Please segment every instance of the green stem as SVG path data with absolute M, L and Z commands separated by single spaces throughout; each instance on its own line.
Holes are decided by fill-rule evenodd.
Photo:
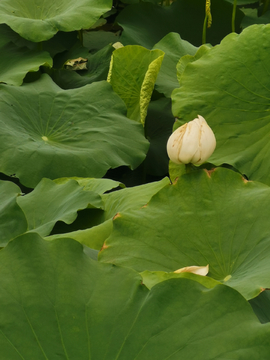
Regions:
M 78 37 L 81 44 L 83 47 L 83 30 L 81 29 L 82 30 L 78 30 Z
M 207 21 L 207 13 L 205 16 L 203 27 L 202 40 L 202 44 L 205 44 L 206 42 L 206 37 Z
M 170 0 L 165 0 L 165 4 L 166 6 L 170 6 Z
M 235 32 L 235 22 L 236 12 L 237 0 L 234 0 L 233 10 L 232 15 L 232 32 Z

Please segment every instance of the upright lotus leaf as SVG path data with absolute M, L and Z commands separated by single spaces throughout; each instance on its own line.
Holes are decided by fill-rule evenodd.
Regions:
M 63 233 L 49 236 L 47 239 L 52 240 L 65 237 L 67 236 L 74 239 L 79 242 L 86 245 L 91 248 L 98 250 L 102 248 L 104 241 L 108 238 L 112 231 L 113 224 L 113 218 L 118 216 L 118 212 L 130 212 L 135 209 L 138 209 L 146 205 L 157 192 L 169 183 L 169 178 L 165 178 L 160 181 L 129 188 L 126 188 L 105 194 L 101 196 L 104 206 L 104 212 L 97 212 L 95 220 L 96 224 L 88 229 L 69 232 L 68 234 Z M 91 190 L 97 191 L 95 187 Z M 108 180 L 106 179 L 98 179 L 101 180 Z M 92 217 L 94 217 L 94 213 Z
M 131 119 L 135 120 L 144 124 L 148 106 L 150 101 L 156 79 L 164 56 L 164 52 L 160 50 L 149 50 L 142 47 L 133 45 L 135 46 L 126 46 L 118 49 L 113 52 L 108 77 L 108 82 L 110 82 L 114 90 L 124 101 L 127 107 L 127 116 Z
M 79 0 L 75 2 L 71 0 L 24 0 L 23 2 L 16 0 L 1 0 L 0 7 L 0 24 L 6 24 L 21 36 L 26 39 L 35 42 L 39 42 L 47 40 L 53 37 L 59 30 L 67 32 L 77 30 L 90 28 L 99 18 L 102 14 L 111 9 L 112 4 L 112 0 Z
M 264 184 L 247 181 L 234 171 L 223 168 L 219 168 L 212 172 L 200 170 L 181 176 L 178 181 L 166 186 L 155 195 L 146 207 L 128 214 L 120 213 L 114 221 L 114 227 L 111 235 L 105 242 L 103 249 L 100 254 L 100 261 L 109 262 L 133 268 L 140 272 L 145 270 L 171 272 L 186 266 L 205 266 L 209 264 L 209 276 L 236 289 L 248 299 L 255 297 L 265 288 L 270 287 L 270 230 L 268 224 L 270 213 L 269 203 L 270 199 L 270 188 Z
M 157 77 L 156 84 L 156 89 L 161 93 L 165 94 L 165 96 L 170 98 L 171 94 L 174 89 L 179 87 L 177 76 L 176 66 L 180 58 L 185 55 L 193 55 L 197 52 L 198 48 L 194 46 L 185 40 L 181 39 L 180 35 L 176 33 L 169 33 L 156 44 L 154 45 L 153 49 L 159 49 L 164 51 L 165 55 L 160 70 Z
M 268 51 L 270 44 L 270 25 L 255 25 L 245 29 L 240 35 L 230 34 L 219 45 L 209 50 L 195 62 L 187 64 L 180 80 L 180 88 L 174 90 L 172 95 L 173 107 L 173 113 L 183 121 L 190 121 L 199 114 L 203 116 L 214 131 L 217 141 L 217 148 L 208 161 L 217 165 L 224 163 L 230 164 L 251 179 L 256 180 L 270 184 L 270 162 L 269 158 L 270 146 L 268 139 L 270 131 L 269 98 L 270 91 L 269 84 L 270 79 L 268 69 L 270 62 Z
M 11 182 L 5 181 L 0 181 L 0 244 L 0 248 L 6 245 L 8 241 L 23 233 L 27 231 L 27 221 L 25 216 L 23 212 L 16 202 L 17 197 L 21 195 L 21 190 L 18 186 Z
M 117 22 L 124 28 L 120 41 L 125 45 L 138 44 L 150 49 L 166 35 L 171 32 L 179 33 L 181 38 L 189 42 L 195 46 L 200 46 L 202 43 L 202 34 L 205 15 L 205 0 L 176 0 L 169 6 L 161 6 L 145 2 L 128 6 L 123 10 L 117 18 Z M 206 36 L 206 41 L 214 45 L 218 44 L 227 34 L 231 33 L 231 28 L 233 5 L 223 0 L 211 0 L 211 10 L 213 21 L 211 27 L 207 29 Z M 236 32 L 241 32 L 240 24 L 244 15 L 237 7 L 236 12 Z
M 28 72 L 38 71 L 41 65 L 42 66 L 52 67 L 53 61 L 49 54 L 49 53 L 43 51 L 39 52 L 25 48 L 18 48 L 15 44 L 9 43 L 4 46 L 0 47 L 0 83 L 5 83 L 11 85 L 21 85 L 24 78 Z
M 219 359 L 267 359 L 270 351 L 269 339 L 270 333 L 270 324 L 261 325 L 248 303 L 238 292 L 224 285 L 218 285 L 210 289 L 190 279 L 173 279 L 159 283 L 150 290 L 143 286 L 140 275 L 129 269 L 103 264 L 93 260 L 84 253 L 81 245 L 70 239 L 47 242 L 34 233 L 22 236 L 9 243 L 7 247 L 0 252 L 0 345 L 2 359 L 16 359 L 54 360 L 63 359 L 76 360 L 80 359 L 129 360 L 169 359 L 173 360 L 186 359 L 192 360 Z
M 36 232 L 43 236 L 49 235 L 55 223 L 60 220 L 70 224 L 76 219 L 78 210 L 84 209 L 90 207 L 103 208 L 103 203 L 100 196 L 96 193 L 92 191 L 84 191 L 82 187 L 74 180 L 70 180 L 63 184 L 57 184 L 51 180 L 47 179 L 43 179 L 32 192 L 17 199 L 19 205 L 25 213 L 28 223 L 28 230 Z
M 102 177 L 108 169 L 124 165 L 134 168 L 142 162 L 148 149 L 148 143 L 144 136 L 142 125 L 130 120 L 125 116 L 126 108 L 123 102 L 113 91 L 111 87 L 106 81 L 94 83 L 78 89 L 62 90 L 54 83 L 48 75 L 44 74 L 39 80 L 19 87 L 0 85 L 0 125 L 1 129 L 0 138 L 0 171 L 8 175 L 14 174 L 20 179 L 21 183 L 29 187 L 33 187 L 44 177 L 55 179 L 61 177 Z

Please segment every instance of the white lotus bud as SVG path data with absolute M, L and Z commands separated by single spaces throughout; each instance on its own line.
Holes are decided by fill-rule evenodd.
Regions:
M 192 121 L 185 124 L 174 131 L 168 140 L 167 145 L 167 151 L 168 155 L 172 162 L 179 164 L 186 164 L 191 163 L 197 165 L 204 163 L 210 157 L 214 151 L 216 146 L 216 141 L 214 133 L 205 120 L 202 116 L 198 115 L 199 116 Z

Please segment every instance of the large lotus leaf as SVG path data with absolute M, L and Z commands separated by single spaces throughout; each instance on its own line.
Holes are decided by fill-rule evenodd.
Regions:
M 12 182 L 4 181 L 0 181 L 0 237 L 0 248 L 6 245 L 8 241 L 23 233 L 27 230 L 27 221 L 25 216 L 22 210 L 18 205 L 16 200 L 19 195 L 21 195 L 21 191 L 19 187 Z
M 102 177 L 110 167 L 114 168 L 123 165 L 128 165 L 134 168 L 140 164 L 144 158 L 148 147 L 148 143 L 144 136 L 142 125 L 130 120 L 125 116 L 126 110 L 124 103 L 113 91 L 111 87 L 106 81 L 94 83 L 78 89 L 62 90 L 52 81 L 48 75 L 44 74 L 40 80 L 19 87 L 0 85 L 1 94 L 0 101 L 0 171 L 8 175 L 14 174 L 20 179 L 21 183 L 29 187 L 33 187 L 44 177 L 52 179 L 71 176 L 86 177 Z
M 270 213 L 270 188 L 264 184 L 247 181 L 234 171 L 218 167 L 213 173 L 202 170 L 195 171 L 180 177 L 178 181 L 166 186 L 153 197 L 147 206 L 130 214 L 119 214 L 114 221 L 114 228 L 110 237 L 106 240 L 100 255 L 100 260 L 130 267 L 140 272 L 145 270 L 156 271 L 173 271 L 188 266 L 205 266 L 209 264 L 209 276 L 230 286 L 235 288 L 248 299 L 254 297 L 260 293 L 262 288 L 270 287 L 270 230 L 268 224 Z
M 135 120 L 144 124 L 148 106 L 151 98 L 157 76 L 161 66 L 164 55 L 164 52 L 160 50 L 149 50 L 142 47 L 134 45 L 135 46 L 126 46 L 118 49 L 113 52 L 108 76 L 108 80 L 111 84 L 114 90 L 124 101 L 127 107 L 127 116 L 131 119 Z
M 240 35 L 230 34 L 217 46 L 209 50 L 195 62 L 187 64 L 180 80 L 180 88 L 174 90 L 172 95 L 174 115 L 185 121 L 191 120 L 199 114 L 204 117 L 215 133 L 217 141 L 217 148 L 208 161 L 217 165 L 228 163 L 252 179 L 261 181 L 270 184 L 270 174 L 268 170 L 270 166 L 269 158 L 270 144 L 268 140 L 270 130 L 269 101 L 269 74 L 268 69 L 270 62 L 268 51 L 270 44 L 270 25 L 255 25 L 245 29 Z
M 209 289 L 195 281 L 187 279 L 172 279 L 161 283 L 148 290 L 142 283 L 140 275 L 131 270 L 94 261 L 84 253 L 81 245 L 71 239 L 49 242 L 44 241 L 36 234 L 27 234 L 12 241 L 0 254 L 0 339 L 1 355 L 5 360 L 30 359 L 40 360 L 47 359 L 53 360 L 64 359 L 75 360 L 94 359 L 114 360 L 185 359 L 193 360 L 218 359 L 267 359 L 270 351 L 269 339 L 270 333 L 270 324 L 260 324 L 249 305 L 241 295 L 231 288 L 221 285 Z
M 160 6 L 149 3 L 141 3 L 128 6 L 123 10 L 117 18 L 117 22 L 122 26 L 124 30 L 120 40 L 124 45 L 133 44 L 138 44 L 150 49 L 166 35 L 171 32 L 175 32 L 180 34 L 181 38 L 189 42 L 195 46 L 200 46 L 202 43 L 202 34 L 205 15 L 205 0 L 178 0 L 173 2 L 171 6 L 165 7 Z M 206 41 L 214 45 L 218 44 L 224 37 L 231 32 L 231 24 L 233 5 L 223 0 L 211 0 L 211 10 L 213 21 L 211 27 L 207 30 L 206 37 Z M 241 32 L 240 24 L 244 14 L 237 8 L 236 15 L 236 32 Z
M 0 23 L 9 25 L 12 29 L 26 39 L 35 42 L 40 42 L 52 38 L 59 30 L 67 32 L 77 30 L 90 28 L 99 18 L 102 14 L 111 9 L 112 4 L 112 0 L 78 0 L 75 2 L 71 0 L 26 0 L 22 1 L 14 0 L 1 0 L 0 7 Z
M 54 63 L 55 68 L 56 66 L 63 67 L 64 63 L 69 59 L 75 59 L 79 57 L 83 57 L 88 60 L 87 65 L 87 70 L 81 71 L 75 71 L 64 69 L 58 69 L 53 71 L 51 75 L 53 79 L 61 88 L 65 89 L 69 89 L 76 88 L 95 82 L 95 81 L 106 80 L 108 75 L 110 62 L 112 53 L 115 49 L 111 45 L 107 45 L 106 47 L 98 51 L 94 55 L 89 54 L 89 50 L 86 48 L 76 49 L 76 51 L 71 51 L 63 53 L 59 56 L 57 60 L 57 64 Z
M 181 77 L 187 65 L 188 64 L 197 60 L 205 54 L 212 46 L 209 44 L 205 44 L 201 46 L 200 47 L 193 57 L 192 55 L 184 55 L 178 62 L 176 66 L 177 72 L 177 77 L 179 84 L 181 81 Z
M 66 237 L 67 236 L 91 248 L 98 250 L 102 248 L 104 241 L 111 235 L 113 218 L 120 212 L 129 212 L 134 209 L 138 209 L 146 205 L 157 192 L 169 183 L 169 178 L 165 178 L 160 181 L 129 188 L 126 188 L 105 194 L 101 196 L 104 204 L 104 212 L 99 211 L 92 215 L 88 222 L 91 222 L 92 227 L 84 230 L 80 230 L 69 232 L 69 229 L 61 227 L 60 230 L 63 234 L 58 234 L 47 237 L 48 240 Z M 96 191 L 96 183 L 88 183 L 88 190 Z M 106 179 L 98 179 L 101 180 L 108 180 Z
M 103 208 L 103 203 L 100 196 L 96 193 L 92 191 L 86 191 L 74 180 L 70 180 L 63 184 L 57 184 L 51 180 L 47 179 L 43 179 L 32 192 L 17 199 L 19 205 L 25 213 L 28 223 L 28 230 L 36 232 L 43 236 L 48 235 L 56 222 L 60 220 L 70 224 L 76 219 L 78 210 L 84 209 L 90 207 Z
M 26 48 L 18 48 L 15 44 L 9 43 L 4 46 L 0 48 L 0 83 L 5 83 L 11 85 L 21 85 L 26 74 L 33 71 L 38 71 L 40 66 L 45 66 L 52 67 L 53 61 L 48 52 L 38 52 L 34 50 L 30 50 Z
M 261 323 L 265 323 L 270 322 L 270 290 L 266 288 L 261 294 L 255 298 L 250 300 L 249 302 L 251 305 L 255 313 L 261 322 Z
M 180 35 L 176 33 L 169 33 L 154 46 L 153 49 L 159 49 L 164 51 L 165 55 L 159 72 L 157 77 L 156 84 L 156 89 L 161 93 L 165 94 L 165 96 L 170 98 L 171 94 L 174 89 L 179 87 L 179 83 L 177 79 L 177 75 L 176 66 L 180 58 L 185 55 L 193 55 L 197 52 L 198 48 L 186 41 L 181 39 Z

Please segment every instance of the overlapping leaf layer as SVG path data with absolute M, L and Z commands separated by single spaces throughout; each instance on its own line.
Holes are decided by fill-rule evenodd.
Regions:
M 58 0 L 2 0 L 0 4 L 0 329 L 0 358 L 4 360 L 79 360 L 166 360 L 269 360 L 270 356 L 270 247 L 269 106 L 270 74 L 269 67 L 270 25 L 249 25 L 253 23 L 269 23 L 268 1 L 261 6 L 253 1 L 238 0 L 239 9 L 234 1 L 212 0 L 138 1 L 80 0 L 75 2 Z M 217 147 L 210 159 L 199 167 L 169 163 L 166 148 L 168 138 L 174 129 L 199 115 L 204 116 L 217 138 Z

